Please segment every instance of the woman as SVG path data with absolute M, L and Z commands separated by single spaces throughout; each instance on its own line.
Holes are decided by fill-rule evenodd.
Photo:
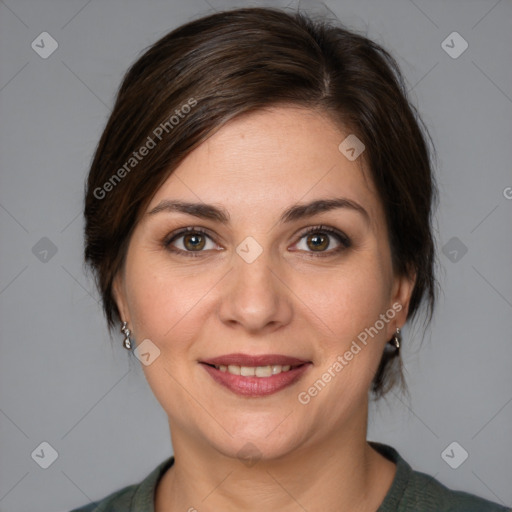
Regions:
M 435 297 L 434 256 L 431 217 L 435 194 L 427 132 L 407 98 L 400 71 L 392 57 L 376 44 L 345 29 L 272 9 L 242 9 L 215 14 L 181 26 L 154 44 L 128 71 L 92 163 L 86 193 L 86 259 L 95 272 L 109 326 L 120 326 L 124 345 L 141 361 L 149 384 L 168 416 L 174 455 L 165 460 L 140 484 L 129 486 L 79 511 L 233 511 L 238 510 L 415 511 L 501 511 L 505 508 L 467 493 L 450 490 L 433 478 L 413 470 L 392 446 L 366 441 L 369 393 L 378 399 L 397 384 L 403 386 L 400 363 L 401 328 L 418 313 L 423 302 L 431 315 Z

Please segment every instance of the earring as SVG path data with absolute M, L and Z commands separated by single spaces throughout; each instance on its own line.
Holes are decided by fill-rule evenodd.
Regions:
M 124 334 L 125 338 L 124 337 L 123 344 L 124 348 L 125 348 L 129 350 L 132 348 L 130 337 L 131 332 L 126 321 L 123 321 L 121 327 L 120 331 Z
M 396 348 L 395 355 L 399 355 L 399 353 L 401 345 L 401 332 L 400 328 L 397 328 L 395 334 L 392 339 L 389 343 L 395 347 Z

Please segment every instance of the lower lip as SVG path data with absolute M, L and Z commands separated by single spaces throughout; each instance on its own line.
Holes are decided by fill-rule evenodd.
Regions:
M 238 375 L 234 375 L 228 372 L 223 372 L 214 367 L 205 364 L 201 364 L 214 380 L 236 394 L 249 397 L 259 397 L 271 395 L 293 384 L 299 380 L 308 369 L 311 363 L 306 363 L 301 366 L 293 368 L 285 372 L 267 377 L 245 377 Z

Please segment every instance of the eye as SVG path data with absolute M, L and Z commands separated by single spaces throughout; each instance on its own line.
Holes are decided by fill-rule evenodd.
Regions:
M 315 253 L 314 256 L 324 257 L 325 256 L 331 256 L 338 253 L 351 246 L 351 241 L 345 234 L 338 230 L 324 226 L 316 226 L 307 229 L 306 231 L 301 234 L 299 242 L 295 246 L 300 250 L 305 250 L 306 252 Z M 335 239 L 338 245 L 328 251 L 326 250 L 332 246 L 331 238 Z M 305 242 L 300 248 L 301 240 L 305 238 Z
M 299 246 L 301 240 L 305 238 L 305 248 L 298 247 L 298 249 L 311 253 L 315 256 L 324 257 L 336 254 L 351 246 L 351 241 L 345 234 L 338 230 L 324 226 L 315 226 L 308 229 L 301 234 L 299 242 L 295 246 Z M 174 232 L 167 236 L 163 243 L 166 249 L 172 252 L 180 255 L 196 257 L 201 255 L 206 250 L 218 250 L 217 246 L 213 241 L 212 237 L 202 228 L 191 227 L 187 227 Z M 333 245 L 331 241 L 333 237 L 336 241 L 337 245 L 333 249 L 327 250 Z M 208 248 L 208 241 L 212 245 Z
M 193 254 L 204 252 L 203 249 L 216 249 L 216 245 L 206 231 L 200 228 L 188 227 L 170 234 L 164 241 L 164 245 L 169 251 L 187 256 L 199 256 L 199 254 Z M 209 240 L 213 246 L 207 247 Z M 181 246 L 182 247 L 176 247 L 176 245 Z

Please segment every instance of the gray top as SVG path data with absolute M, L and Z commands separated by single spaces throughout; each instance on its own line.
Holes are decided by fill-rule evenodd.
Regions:
M 508 508 L 462 491 L 450 490 L 435 479 L 427 474 L 412 470 L 411 466 L 404 460 L 393 447 L 369 440 L 369 444 L 398 466 L 392 485 L 380 506 L 376 512 L 512 512 L 512 508 Z M 142 482 L 128 486 L 109 495 L 100 501 L 75 509 L 70 512 L 154 512 L 154 497 L 157 483 L 166 471 L 174 462 L 175 457 L 171 456 L 158 465 Z

